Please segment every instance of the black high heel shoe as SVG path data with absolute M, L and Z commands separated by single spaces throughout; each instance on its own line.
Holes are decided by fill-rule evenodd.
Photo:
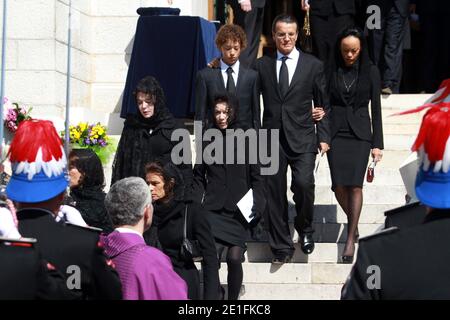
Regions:
M 354 258 L 353 254 L 352 256 L 347 256 L 343 255 L 342 258 L 342 263 L 345 264 L 352 264 L 354 259 Z

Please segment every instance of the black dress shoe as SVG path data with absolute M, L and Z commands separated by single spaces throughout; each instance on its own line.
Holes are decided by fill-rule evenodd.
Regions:
M 311 254 L 314 250 L 315 246 L 312 234 L 303 234 L 305 235 L 300 235 L 300 242 L 302 251 L 306 254 Z
M 342 263 L 345 264 L 352 264 L 353 262 L 354 256 L 342 256 Z
M 277 255 L 272 258 L 272 264 L 279 265 L 285 264 L 290 262 L 292 258 L 290 255 Z

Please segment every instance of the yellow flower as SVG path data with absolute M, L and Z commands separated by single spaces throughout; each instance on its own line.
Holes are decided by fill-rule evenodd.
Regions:
M 82 132 L 86 130 L 88 126 L 87 123 L 81 123 L 83 122 L 79 123 L 80 132 Z

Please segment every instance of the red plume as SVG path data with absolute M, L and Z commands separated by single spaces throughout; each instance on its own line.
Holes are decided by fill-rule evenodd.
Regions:
M 10 147 L 9 152 L 11 162 L 26 162 L 30 163 L 35 162 L 37 153 L 40 147 L 42 152 L 42 160 L 45 162 L 52 160 L 52 156 L 57 161 L 63 157 L 62 144 L 61 140 L 56 131 L 51 121 L 43 120 L 27 120 L 22 122 L 21 122 L 16 132 Z

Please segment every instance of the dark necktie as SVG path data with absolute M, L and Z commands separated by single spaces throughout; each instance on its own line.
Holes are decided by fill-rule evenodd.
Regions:
M 227 77 L 227 81 L 226 88 L 227 92 L 234 94 L 235 94 L 236 90 L 236 88 L 234 80 L 232 74 L 233 74 L 233 70 L 231 67 L 227 67 L 229 68 L 226 70 L 228 76 Z
M 279 78 L 279 86 L 282 97 L 284 97 L 288 90 L 289 86 L 289 74 L 288 69 L 286 64 L 286 60 L 289 59 L 285 56 L 283 56 L 282 59 L 282 64 L 280 69 Z

